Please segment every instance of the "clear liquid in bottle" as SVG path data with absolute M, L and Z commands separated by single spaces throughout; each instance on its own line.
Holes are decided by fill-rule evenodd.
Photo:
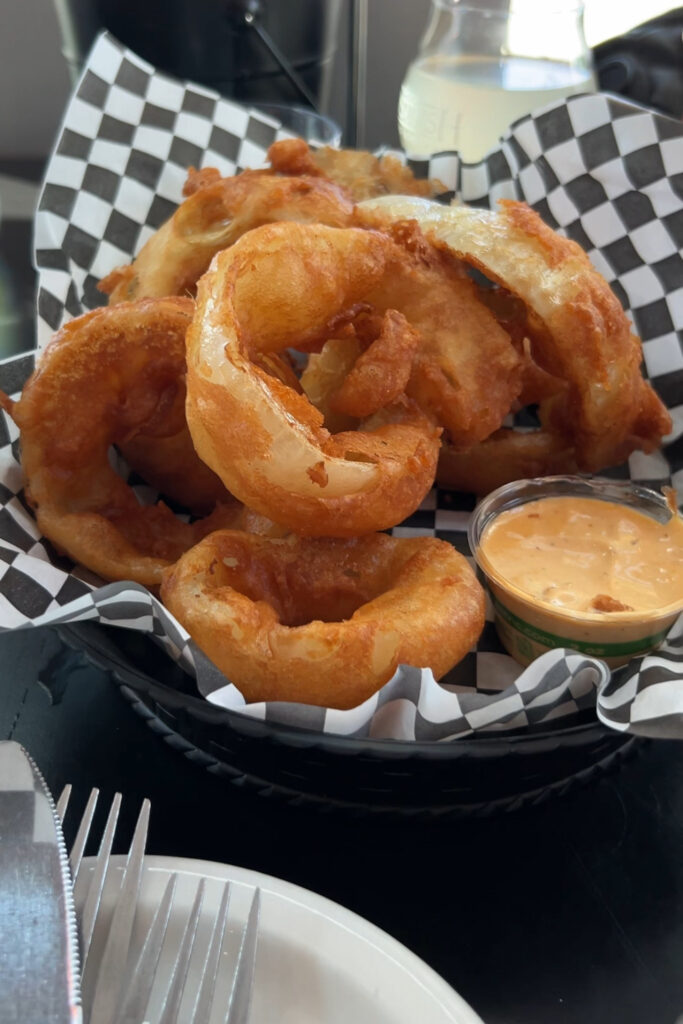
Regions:
M 457 150 L 464 161 L 471 163 L 481 160 L 512 123 L 530 112 L 551 102 L 574 94 L 595 90 L 596 84 L 590 67 L 552 60 L 521 56 L 491 57 L 437 54 L 420 57 L 409 67 L 399 97 L 398 124 L 401 143 L 408 156 L 425 158 L 437 152 Z

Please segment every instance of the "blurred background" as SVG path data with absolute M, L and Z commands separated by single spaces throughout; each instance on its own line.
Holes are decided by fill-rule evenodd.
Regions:
M 102 22 L 134 49 L 137 38 L 148 40 L 136 50 L 158 65 L 162 55 L 190 78 L 199 66 L 220 91 L 259 98 L 303 102 L 255 31 L 238 30 L 238 22 L 251 13 L 306 86 L 314 92 L 320 108 L 340 123 L 348 143 L 352 117 L 349 76 L 352 72 L 353 17 L 367 8 L 367 62 L 370 87 L 365 95 L 363 146 L 397 145 L 396 108 L 401 81 L 418 45 L 429 11 L 429 0 L 243 0 L 19 0 L 0 0 L 2 58 L 0 62 L 0 158 L 44 158 L 51 148 L 82 52 Z M 665 0 L 585 0 L 585 30 L 589 47 L 623 34 L 636 25 L 677 7 Z M 205 46 L 198 50 L 203 35 Z
M 32 223 L 42 175 L 81 64 L 97 32 L 104 27 L 158 68 L 213 87 L 225 95 L 251 102 L 277 101 L 315 107 L 337 123 L 344 144 L 372 148 L 398 145 L 397 104 L 402 79 L 416 54 L 430 14 L 430 0 L 0 0 L 0 359 L 34 348 L 34 276 L 32 265 Z M 679 119 L 683 116 L 683 7 L 661 0 L 585 0 L 586 41 L 600 61 L 602 87 L 642 101 Z M 505 0 L 466 0 L 474 6 L 503 4 Z
M 57 136 L 64 109 L 83 60 L 98 31 L 104 27 L 155 67 L 210 86 L 223 94 L 249 103 L 278 102 L 316 108 L 333 119 L 341 130 L 343 144 L 372 149 L 398 145 L 397 106 L 402 80 L 418 49 L 430 12 L 431 0 L 0 0 L 0 359 L 31 349 L 34 344 L 34 276 L 31 251 L 32 220 L 45 163 Z M 585 36 L 595 56 L 602 87 L 626 95 L 680 119 L 683 115 L 683 8 L 663 0 L 585 0 Z M 504 4 L 504 0 L 466 0 L 471 6 Z

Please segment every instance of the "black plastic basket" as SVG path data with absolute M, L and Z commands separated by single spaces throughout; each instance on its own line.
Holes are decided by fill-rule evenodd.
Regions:
M 65 642 L 83 652 L 92 662 L 109 671 L 136 712 L 143 716 L 153 731 L 182 754 L 235 785 L 248 787 L 263 795 L 329 812 L 339 810 L 357 813 L 430 817 L 483 816 L 541 801 L 603 774 L 635 749 L 637 738 L 605 728 L 590 711 L 574 717 L 570 722 L 540 731 L 527 730 L 439 742 L 371 740 L 325 734 L 261 721 L 210 704 L 197 693 L 193 680 L 180 670 L 144 635 L 125 630 L 112 630 L 91 622 L 78 622 L 59 629 Z

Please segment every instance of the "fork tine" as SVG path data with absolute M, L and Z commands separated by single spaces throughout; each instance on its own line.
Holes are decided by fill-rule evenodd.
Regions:
M 185 926 L 175 965 L 159 1019 L 159 1024 L 180 1024 L 180 1007 L 184 992 L 184 987 L 195 938 L 205 890 L 205 881 L 202 877 L 198 885 L 190 916 Z
M 120 992 L 124 979 L 124 970 L 127 960 L 144 864 L 144 856 L 149 820 L 150 802 L 145 798 L 138 818 L 109 932 L 97 976 L 91 1010 L 91 1020 L 101 1024 L 111 1024 L 117 1009 Z
M 89 950 L 110 862 L 110 858 L 121 802 L 121 793 L 116 793 L 112 802 L 93 870 L 88 883 L 87 895 L 84 902 L 81 923 L 82 970 L 84 974 Z M 77 851 L 78 860 L 76 868 L 71 868 L 78 882 L 82 856 L 92 820 L 92 816 L 97 799 L 91 795 L 74 847 L 79 847 Z M 86 823 L 85 834 L 81 838 L 81 832 Z
M 130 980 L 123 990 L 144 864 L 144 857 L 151 805 L 146 799 L 142 805 L 124 869 L 99 968 L 91 962 L 90 973 L 97 971 L 96 978 L 89 979 L 88 988 L 93 991 L 89 1019 L 98 1024 L 138 1024 L 143 1019 L 152 993 L 161 954 L 167 934 L 177 879 L 175 874 L 170 877 L 139 954 Z M 221 1024 L 247 1024 L 252 998 L 260 912 L 260 890 L 256 887 L 242 935 L 226 1013 Z M 87 887 L 81 918 L 82 934 L 83 991 L 86 992 L 85 967 L 105 887 L 122 796 L 117 793 L 113 798 L 93 869 L 88 878 L 84 873 L 81 880 Z M 182 1024 L 207 1024 L 214 1003 L 230 902 L 230 885 L 228 881 L 223 888 L 219 909 L 213 923 L 190 1018 L 184 1017 Z M 179 1017 L 204 899 L 205 881 L 201 878 L 168 984 L 158 1024 L 181 1024 Z M 79 875 L 100 792 L 94 788 L 91 792 L 70 856 L 74 885 Z M 73 787 L 66 785 L 56 806 L 59 816 L 64 819 Z
M 260 910 L 260 890 L 257 886 L 254 893 L 238 956 L 227 1014 L 224 1019 L 223 1024 L 247 1024 L 252 995 Z
M 57 814 L 63 823 L 68 806 L 72 791 L 72 784 L 66 784 L 63 789 L 56 805 Z
M 208 1021 L 215 994 L 221 953 L 228 917 L 231 889 L 230 882 L 225 882 L 219 908 L 214 924 L 198 990 L 191 1016 L 186 1024 L 204 1024 Z
M 74 885 L 78 877 L 85 847 L 89 834 L 93 818 L 99 795 L 99 790 L 94 787 L 91 791 L 70 855 L 70 863 Z
M 123 1005 L 116 1019 L 116 1024 L 138 1024 L 144 1017 L 155 980 L 155 976 L 161 952 L 166 935 L 171 908 L 177 880 L 177 873 L 172 873 L 169 878 L 160 904 L 155 914 L 134 969 Z

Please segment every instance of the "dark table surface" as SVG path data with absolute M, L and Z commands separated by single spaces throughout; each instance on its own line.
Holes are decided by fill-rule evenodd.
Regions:
M 165 744 L 133 710 L 110 675 L 64 645 L 55 630 L 45 629 L 0 635 L 0 738 L 20 741 L 38 762 L 53 793 L 70 781 L 75 787 L 74 801 L 83 804 L 92 785 L 108 797 L 117 789 L 125 795 L 121 848 L 126 845 L 142 797 L 153 801 L 149 853 L 214 860 L 259 870 L 311 889 L 352 909 L 400 940 L 446 978 L 489 1024 L 672 1024 L 683 1016 L 683 743 L 645 742 L 613 772 L 565 796 L 497 817 L 446 822 L 330 815 L 269 800 L 218 779 Z M 7 214 L 6 202 L 0 227 L 0 261 L 3 265 L 6 306 L 0 328 L 2 357 L 30 345 L 29 300 L 32 289 L 29 224 Z M 39 167 L 0 167 L 2 173 L 38 177 Z
M 329 816 L 265 799 L 218 779 L 165 744 L 133 710 L 109 675 L 66 647 L 52 628 L 0 635 L 0 737 L 19 740 L 37 760 L 53 793 L 70 781 L 75 787 L 74 801 L 82 805 L 92 785 L 109 797 L 117 789 L 125 795 L 126 820 L 119 836 L 124 849 L 143 796 L 153 801 L 149 852 L 227 862 L 281 877 L 340 902 L 395 936 L 444 976 L 489 1024 L 674 1024 L 683 1006 L 683 745 L 673 742 L 645 742 L 616 771 L 564 797 L 490 819 L 443 822 Z

